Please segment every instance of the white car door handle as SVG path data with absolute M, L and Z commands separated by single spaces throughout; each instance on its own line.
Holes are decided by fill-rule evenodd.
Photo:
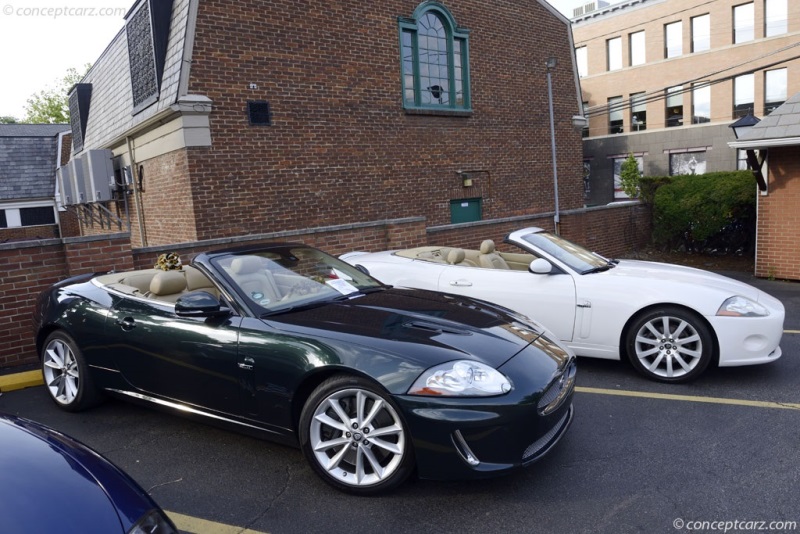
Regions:
M 465 280 L 461 279 L 463 280 L 456 280 L 450 281 L 450 285 L 452 286 L 461 287 L 468 287 L 472 286 L 472 282 Z

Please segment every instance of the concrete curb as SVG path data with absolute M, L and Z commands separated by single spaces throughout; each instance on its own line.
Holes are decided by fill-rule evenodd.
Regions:
M 26 388 L 36 386 L 43 385 L 44 383 L 41 370 L 24 372 L 0 376 L 0 392 L 2 393 Z

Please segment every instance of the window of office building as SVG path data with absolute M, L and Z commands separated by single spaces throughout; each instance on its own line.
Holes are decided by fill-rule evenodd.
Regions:
M 683 86 L 674 86 L 666 90 L 666 127 L 675 127 L 683 125 Z
M 623 125 L 623 98 L 620 96 L 616 97 L 608 98 L 609 133 L 610 134 L 616 134 L 623 133 L 624 130 Z
M 646 130 L 646 124 L 647 120 L 646 115 L 646 98 L 644 92 L 631 94 L 631 131 L 642 131 Z
M 694 84 L 692 90 L 692 124 L 697 124 L 706 123 L 711 121 L 711 89 L 709 83 L 701 83 L 699 84 Z
M 768 114 L 785 102 L 787 98 L 787 68 L 765 71 L 765 90 L 764 115 Z
M 644 64 L 646 60 L 645 55 L 645 31 L 638 31 L 629 35 L 629 54 L 630 66 L 634 66 Z
M 707 160 L 705 151 L 699 151 L 697 152 L 690 152 L 674 153 L 670 154 L 670 175 L 700 175 L 705 174 Z
M 622 68 L 622 46 L 620 37 L 618 37 L 607 40 L 607 70 L 610 71 L 617 70 Z
M 754 3 L 749 3 L 733 7 L 733 17 L 734 21 L 733 40 L 734 44 L 750 41 L 754 40 Z
M 749 114 L 753 114 L 754 110 L 754 74 L 746 74 L 734 78 L 734 99 L 733 118 L 738 118 Z
M 692 52 L 696 53 L 697 52 L 705 51 L 710 49 L 710 15 L 708 14 L 707 14 L 691 18 L 692 44 Z
M 665 25 L 665 58 L 670 58 L 682 55 L 682 21 L 675 22 Z
M 575 49 L 577 67 L 579 76 L 584 77 L 588 75 L 588 54 L 586 45 Z
M 787 33 L 788 29 L 788 19 L 787 0 L 765 0 L 765 37 L 770 37 Z

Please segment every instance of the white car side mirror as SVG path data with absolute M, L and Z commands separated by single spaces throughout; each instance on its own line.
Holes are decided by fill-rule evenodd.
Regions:
M 549 274 L 552 270 L 552 266 L 549 261 L 543 258 L 538 258 L 533 260 L 529 266 L 529 272 L 536 274 Z

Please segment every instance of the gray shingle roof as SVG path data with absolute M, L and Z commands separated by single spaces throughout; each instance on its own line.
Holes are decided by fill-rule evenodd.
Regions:
M 754 126 L 743 141 L 749 142 L 759 140 L 783 139 L 794 138 L 800 138 L 800 92 L 790 98 L 780 106 Z
M 109 143 L 117 141 L 129 131 L 146 122 L 156 115 L 167 110 L 178 99 L 180 88 L 180 78 L 186 43 L 187 24 L 189 24 L 190 0 L 174 0 L 173 8 L 165 61 L 158 101 L 149 107 L 134 115 L 127 36 L 125 28 L 120 31 L 93 65 L 81 83 L 92 83 L 92 90 L 88 121 L 84 135 L 84 150 L 108 147 Z
M 0 124 L 0 137 L 52 137 L 64 131 L 70 131 L 70 124 Z
M 9 136 L 5 131 L 9 125 L 1 125 L 0 130 L 0 201 L 42 198 L 53 198 L 55 189 L 55 174 L 58 145 L 58 139 L 55 134 L 45 135 Z M 24 128 L 20 128 L 17 133 L 29 131 Z M 45 132 L 46 128 L 36 128 L 40 132 Z M 50 131 L 59 131 L 51 127 Z

